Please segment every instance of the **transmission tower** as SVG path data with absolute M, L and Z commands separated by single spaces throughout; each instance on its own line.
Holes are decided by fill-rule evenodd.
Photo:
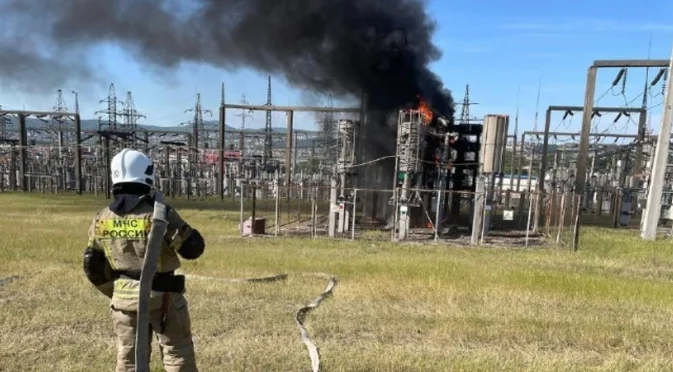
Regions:
M 192 128 L 193 134 L 192 144 L 197 148 L 209 148 L 209 136 L 205 129 L 203 118 L 204 113 L 210 114 L 212 117 L 212 112 L 209 110 L 204 110 L 201 104 L 201 98 L 200 93 L 197 93 L 196 98 L 196 102 L 194 108 L 185 110 L 185 112 L 193 112 L 194 116 L 192 121 L 188 123 Z
M 111 83 L 109 89 L 109 93 L 107 98 L 98 102 L 101 103 L 107 103 L 107 110 L 96 111 L 95 114 L 106 114 L 108 118 L 107 121 L 103 121 L 100 117 L 99 120 L 99 129 L 103 129 L 106 125 L 108 130 L 115 131 L 117 130 L 117 117 L 119 114 L 117 111 L 117 103 L 121 101 L 119 101 L 116 96 L 115 90 L 114 83 Z
M 270 111 L 266 111 L 265 133 L 264 150 L 264 164 L 266 164 L 269 160 L 273 158 L 273 151 L 272 144 L 273 146 L 272 137 L 272 111 L 268 110 Z M 268 80 L 267 99 L 266 106 L 272 106 L 272 95 L 271 76 L 269 75 Z
M 460 122 L 461 125 L 466 125 L 470 123 L 471 116 L 470 115 L 470 106 L 478 104 L 478 103 L 470 101 L 469 92 L 469 85 L 466 85 L 465 95 L 462 103 L 461 104 L 462 106 Z
M 245 109 L 242 109 L 240 114 L 234 115 L 241 118 L 241 128 L 240 126 L 241 131 L 239 139 L 239 150 L 241 153 L 241 158 L 243 158 L 243 154 L 245 142 L 244 130 L 246 129 L 246 117 L 253 117 L 247 113 Z M 240 103 L 244 105 L 250 104 L 247 100 L 245 95 L 243 94 Z
M 137 129 L 137 120 L 140 118 L 146 118 L 146 116 L 138 113 L 135 107 L 134 101 L 131 92 L 129 91 L 126 98 L 124 105 L 123 113 L 121 114 L 123 118 L 123 122 L 120 129 L 122 131 L 131 132 L 135 132 Z
M 59 146 L 59 155 L 62 150 L 62 146 L 66 143 L 70 142 L 69 140 L 71 136 L 70 133 L 64 133 L 64 129 L 67 129 L 68 125 L 64 122 L 62 118 L 52 118 L 50 124 L 50 129 L 56 132 L 57 139 Z M 62 90 L 58 88 L 55 103 L 53 107 L 53 111 L 59 113 L 68 111 L 63 94 Z
M 62 90 L 58 88 L 57 95 L 53 109 L 54 112 L 67 112 L 67 105 L 66 105 Z M 63 129 L 64 122 L 59 118 L 52 118 L 51 123 L 51 129 L 59 131 Z

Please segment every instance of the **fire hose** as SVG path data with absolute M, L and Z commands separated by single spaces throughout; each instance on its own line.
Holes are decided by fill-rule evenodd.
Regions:
M 137 372 L 149 372 L 149 305 L 153 278 L 156 272 L 158 261 L 160 254 L 163 237 L 167 229 L 166 207 L 162 193 L 156 192 L 151 226 L 140 278 L 138 312 L 136 332 L 135 364 Z M 306 345 L 311 362 L 313 372 L 320 372 L 320 358 L 318 348 L 309 336 L 304 324 L 305 318 L 307 314 L 318 307 L 332 293 L 337 281 L 335 277 L 322 273 L 309 274 L 329 279 L 326 289 L 315 299 L 310 303 L 300 308 L 295 315 L 295 321 L 299 329 L 302 341 Z M 241 279 L 214 278 L 190 275 L 185 275 L 192 278 L 244 283 L 263 283 L 274 282 L 287 279 L 286 273 L 270 277 Z
M 320 355 L 317 347 L 310 337 L 304 325 L 306 315 L 315 309 L 328 297 L 332 295 L 334 287 L 336 286 L 337 280 L 334 276 L 322 273 L 304 274 L 304 275 L 315 276 L 328 279 L 328 283 L 324 291 L 315 299 L 310 303 L 301 307 L 295 314 L 295 321 L 299 329 L 301 338 L 307 349 L 311 363 L 313 372 L 320 372 Z M 218 278 L 193 275 L 185 275 L 188 278 L 236 283 L 264 283 L 275 282 L 287 279 L 287 274 L 280 274 L 280 275 L 258 278 Z
M 167 229 L 166 204 L 165 206 L 163 194 L 157 191 L 154 196 L 154 207 L 150 232 L 140 277 L 139 298 L 137 316 L 135 359 L 136 372 L 149 372 L 149 352 L 148 348 L 149 340 L 149 309 L 151 292 L 153 279 L 155 275 L 164 235 Z

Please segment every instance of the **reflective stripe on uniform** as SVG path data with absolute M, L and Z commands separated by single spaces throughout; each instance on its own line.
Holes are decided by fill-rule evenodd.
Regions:
M 139 298 L 139 294 L 140 282 L 136 280 L 132 279 L 124 278 L 115 279 L 114 286 L 113 296 L 118 299 L 127 300 L 136 300 Z M 161 296 L 163 294 L 152 290 L 150 296 L 153 297 Z
M 101 241 L 101 245 L 102 245 L 106 256 L 109 263 L 112 269 L 115 270 L 116 268 L 116 266 L 113 257 L 112 259 L 111 249 L 109 245 L 106 241 Z
M 113 296 L 120 299 L 128 299 L 130 300 L 137 299 L 139 295 L 139 281 L 131 279 L 120 278 L 114 281 L 114 289 Z

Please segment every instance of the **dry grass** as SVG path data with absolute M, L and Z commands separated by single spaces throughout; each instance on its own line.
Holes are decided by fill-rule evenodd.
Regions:
M 673 285 L 673 248 L 669 242 L 643 243 L 629 233 L 610 230 L 585 229 L 579 253 L 556 250 L 525 250 L 400 246 L 383 243 L 358 243 L 303 239 L 241 239 L 236 237 L 238 213 L 235 205 L 225 212 L 215 204 L 175 202 L 184 217 L 204 232 L 208 245 L 205 255 L 197 262 L 184 264 L 185 273 L 216 277 L 255 277 L 287 272 L 290 276 L 286 282 L 263 284 L 228 283 L 198 279 L 189 280 L 188 289 L 198 361 L 202 371 L 309 371 L 309 361 L 293 320 L 294 311 L 320 294 L 327 281 L 303 274 L 324 271 L 340 278 L 334 295 L 307 317 L 307 327 L 321 351 L 325 371 L 649 371 L 673 369 L 670 353 L 673 348 Z M 86 229 L 96 210 L 106 201 L 87 197 L 0 194 L 0 279 L 17 275 L 22 278 L 0 285 L 0 371 L 104 371 L 113 369 L 115 357 L 114 340 L 105 298 L 87 283 L 81 268 L 81 256 L 86 240 Z M 152 370 L 161 371 L 155 346 Z

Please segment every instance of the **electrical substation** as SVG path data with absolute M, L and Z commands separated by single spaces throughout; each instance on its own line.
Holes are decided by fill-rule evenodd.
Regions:
M 0 191 L 110 195 L 108 164 L 112 154 L 124 147 L 138 148 L 153 157 L 158 171 L 157 187 L 169 197 L 221 204 L 240 209 L 240 233 L 245 236 L 296 236 L 469 244 L 498 244 L 527 245 L 553 242 L 576 248 L 580 224 L 593 223 L 616 228 L 634 228 L 644 232 L 671 230 L 667 225 L 673 218 L 673 177 L 667 166 L 668 148 L 658 149 L 662 137 L 650 132 L 648 99 L 659 88 L 664 98 L 669 78 L 669 60 L 626 61 L 595 61 L 589 68 L 585 105 L 559 105 L 546 108 L 544 130 L 518 132 L 518 116 L 512 120 L 509 114 L 488 114 L 479 119 L 470 116 L 469 86 L 458 117 L 442 117 L 419 97 L 417 104 L 384 115 L 368 110 L 365 94 L 359 107 L 335 107 L 330 101 L 322 107 L 274 106 L 269 78 L 266 104 L 226 103 L 223 85 L 217 121 L 204 119 L 213 113 L 202 106 L 200 94 L 188 111 L 194 119 L 172 130 L 138 124 L 140 119 L 151 121 L 136 110 L 130 91 L 124 101 L 118 100 L 112 84 L 107 98 L 102 101 L 107 107 L 96 122 L 83 125 L 76 93 L 74 110 L 67 109 L 62 91 L 58 91 L 54 108 L 32 111 L 0 109 Z M 594 102 L 597 69 L 619 69 L 610 90 L 624 86 L 630 69 L 655 70 L 645 83 L 642 106 L 630 103 L 620 107 L 604 107 Z M 295 130 L 295 113 L 309 113 L 316 118 L 317 130 Z M 580 132 L 559 131 L 551 123 L 561 117 L 562 124 L 576 116 L 583 118 Z M 263 129 L 246 128 L 246 116 L 257 111 L 267 113 Z M 620 133 L 613 129 L 623 122 L 636 123 L 637 131 Z M 286 114 L 283 130 L 273 129 L 273 113 Z M 241 118 L 240 129 L 233 129 L 236 124 L 227 114 Z M 612 124 L 606 129 L 598 124 L 603 117 Z

